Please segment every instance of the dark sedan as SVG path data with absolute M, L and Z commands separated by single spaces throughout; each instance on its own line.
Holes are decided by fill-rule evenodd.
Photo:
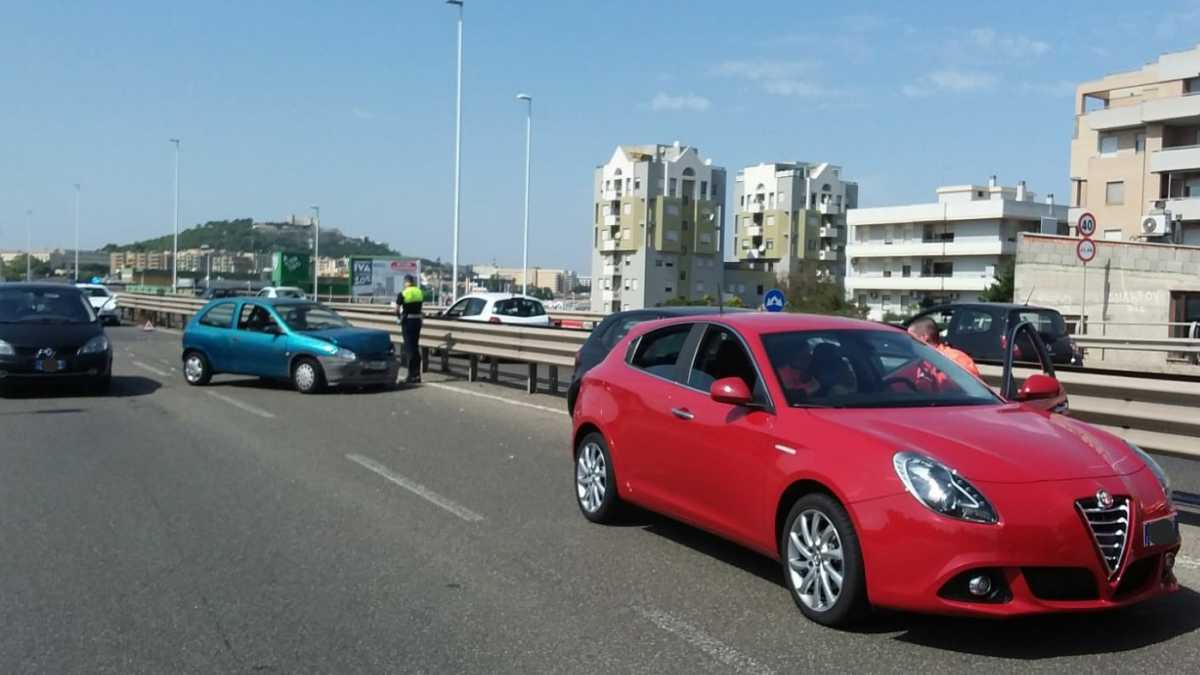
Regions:
M 647 321 L 675 317 L 688 316 L 747 310 L 722 309 L 714 306 L 671 306 L 617 312 L 609 315 L 594 327 L 585 343 L 576 354 L 573 376 L 567 392 L 568 413 L 573 414 L 575 402 L 578 394 L 581 379 L 586 372 L 600 363 L 619 340 L 626 335 L 633 326 Z
M 31 283 L 9 283 L 0 285 L 0 387 L 8 387 L 21 382 L 44 381 L 64 381 L 85 382 L 94 392 L 101 393 L 109 388 L 111 380 L 112 350 L 103 326 L 85 295 L 76 287 L 63 284 Z

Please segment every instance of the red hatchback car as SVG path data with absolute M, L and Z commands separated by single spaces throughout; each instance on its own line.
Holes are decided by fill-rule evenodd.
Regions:
M 1180 536 L 1166 475 L 1148 455 L 1118 437 L 1042 407 L 1063 402 L 1062 388 L 1047 375 L 1032 375 L 1009 401 L 932 349 L 899 330 L 868 322 L 827 316 L 742 314 L 681 318 L 647 323 L 634 329 L 583 379 L 573 419 L 576 490 L 580 509 L 591 522 L 607 522 L 625 501 L 687 522 L 780 560 L 785 581 L 802 613 L 821 624 L 844 625 L 860 617 L 873 605 L 922 612 L 1000 616 L 1103 609 L 1126 605 L 1178 589 L 1172 570 Z

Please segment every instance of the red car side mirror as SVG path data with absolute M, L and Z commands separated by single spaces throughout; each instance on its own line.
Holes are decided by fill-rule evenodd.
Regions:
M 710 395 L 713 400 L 722 403 L 742 406 L 751 404 L 753 400 L 752 394 L 743 380 L 737 377 L 728 377 L 714 381 L 710 388 Z
M 1045 374 L 1035 373 L 1028 377 L 1016 393 L 1015 400 L 1022 402 L 1035 401 L 1057 398 L 1063 394 L 1063 390 L 1059 381 L 1055 378 Z

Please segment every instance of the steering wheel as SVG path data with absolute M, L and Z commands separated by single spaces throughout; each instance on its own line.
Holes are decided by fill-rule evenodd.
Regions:
M 886 378 L 882 380 L 882 384 L 889 387 L 893 384 L 902 384 L 908 387 L 913 392 L 918 394 L 920 390 L 917 387 L 915 383 L 908 379 L 901 376 L 891 376 L 893 377 Z

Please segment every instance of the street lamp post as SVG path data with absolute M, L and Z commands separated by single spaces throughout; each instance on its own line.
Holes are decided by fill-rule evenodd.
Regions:
M 529 207 L 530 191 L 531 135 L 532 131 L 532 96 L 520 92 L 515 98 L 527 102 L 527 114 L 525 156 L 524 216 L 523 235 L 523 273 L 522 294 L 527 296 L 528 276 L 529 271 L 528 260 Z
M 74 184 L 75 192 L 74 225 L 74 278 L 77 284 L 80 280 L 79 251 L 79 219 L 80 197 L 81 184 Z
M 313 297 L 314 301 L 319 301 L 319 289 L 318 285 L 319 275 L 319 245 L 320 223 L 320 208 L 317 204 L 310 207 L 314 213 L 314 218 L 313 222 L 314 230 L 314 266 Z
M 452 292 L 451 305 L 457 299 L 458 285 L 460 211 L 460 169 L 461 147 L 462 107 L 463 26 L 464 0 L 446 0 L 447 4 L 456 5 L 458 9 L 457 38 L 457 75 L 456 98 L 455 155 L 453 213 L 452 258 Z
M 26 253 L 27 271 L 26 280 L 27 282 L 32 281 L 32 268 L 31 264 L 32 256 L 32 222 L 33 210 L 26 210 L 27 240 L 27 248 Z
M 177 273 L 179 226 L 179 195 L 180 191 L 179 178 L 180 139 L 174 138 L 168 140 L 175 146 L 174 177 L 174 207 L 173 211 L 174 231 L 172 257 L 172 293 L 178 293 L 178 280 Z

